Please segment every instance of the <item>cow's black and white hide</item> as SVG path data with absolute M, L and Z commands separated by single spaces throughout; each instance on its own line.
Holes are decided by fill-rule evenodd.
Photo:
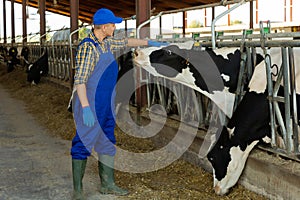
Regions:
M 217 194 L 222 195 L 228 192 L 229 189 L 236 184 L 244 168 L 244 166 L 250 152 L 257 143 L 261 141 L 270 142 L 271 133 L 270 129 L 269 120 L 270 120 L 267 93 L 259 94 L 255 92 L 247 92 L 233 114 L 227 125 L 223 127 L 221 134 L 216 143 L 207 156 L 208 159 L 212 165 L 214 178 L 214 189 Z
M 196 90 L 210 98 L 229 117 L 231 117 L 235 96 L 236 95 L 232 93 L 236 90 L 238 78 L 241 59 L 241 52 L 235 48 L 223 48 L 220 50 L 211 50 L 209 49 L 200 51 L 188 49 L 182 49 L 176 45 L 172 45 L 158 49 L 142 49 L 135 52 L 135 57 L 134 61 L 136 65 L 143 68 L 155 76 L 164 77 L 188 86 Z M 261 62 L 263 59 L 262 55 L 257 54 L 257 62 Z
M 270 124 L 269 102 L 267 98 L 267 90 L 266 69 L 264 62 L 256 66 L 251 81 L 250 79 L 249 89 L 233 114 L 227 125 L 223 127 L 220 137 L 214 139 L 218 140 L 206 156 L 212 165 L 213 169 L 214 187 L 215 192 L 220 195 L 226 194 L 232 186 L 236 184 L 245 166 L 245 163 L 251 150 L 255 147 L 255 145 L 262 141 L 269 144 L 271 135 Z M 300 112 L 299 71 L 297 67 L 300 63 L 300 59 L 296 56 L 295 56 L 296 76 L 296 93 L 297 115 L 299 116 Z M 271 48 L 270 54 L 273 66 L 274 63 L 280 69 L 281 63 L 281 55 L 280 48 Z M 284 119 L 284 103 L 280 102 L 279 107 Z M 279 86 L 278 96 L 284 96 L 283 90 L 283 86 Z M 277 130 L 279 136 L 276 138 L 280 140 L 281 129 L 279 127 Z M 277 77 L 273 75 L 273 85 Z M 298 49 L 294 49 L 295 55 L 297 55 Z M 277 71 L 278 69 L 273 69 Z M 298 125 L 300 124 L 298 120 Z
M 33 84 L 37 84 L 40 82 L 41 78 L 41 76 L 47 76 L 48 74 L 49 67 L 48 64 L 48 55 L 47 50 L 45 50 L 42 55 L 38 60 L 31 64 L 29 64 L 27 72 L 27 81 Z

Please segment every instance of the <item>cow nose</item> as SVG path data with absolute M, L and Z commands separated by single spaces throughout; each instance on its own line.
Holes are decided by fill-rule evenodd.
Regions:
M 214 188 L 215 193 L 219 195 L 220 195 L 221 191 L 221 189 L 219 185 L 216 185 Z

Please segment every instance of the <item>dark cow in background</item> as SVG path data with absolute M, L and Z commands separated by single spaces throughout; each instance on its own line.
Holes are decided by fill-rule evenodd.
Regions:
M 21 53 L 21 57 L 23 61 L 23 67 L 28 68 L 29 63 L 30 65 L 29 60 L 29 54 L 30 52 L 29 47 L 25 46 L 23 47 L 22 48 Z
M 33 84 L 38 84 L 40 81 L 42 76 L 47 76 L 48 74 L 49 69 L 48 62 L 48 54 L 47 49 L 44 49 L 41 56 L 38 60 L 33 63 L 29 64 L 27 72 L 27 81 Z
M 7 48 L 4 46 L 0 46 L 0 57 L 2 61 L 7 62 L 8 52 Z
M 16 56 L 18 56 L 18 51 L 16 47 L 10 47 L 8 51 L 7 67 L 7 72 L 9 72 L 13 71 L 16 65 L 19 64 L 20 64 L 20 59 Z

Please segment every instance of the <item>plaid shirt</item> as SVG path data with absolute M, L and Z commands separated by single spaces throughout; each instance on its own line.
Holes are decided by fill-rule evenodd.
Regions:
M 101 54 L 97 49 L 93 43 L 89 42 L 83 42 L 78 48 L 78 49 L 75 61 L 75 66 L 74 85 L 83 84 L 85 84 L 93 71 L 100 58 Z M 110 51 L 113 52 L 119 49 L 124 48 L 127 44 L 127 39 L 115 39 L 111 37 L 104 39 L 101 43 L 95 36 L 92 31 L 89 36 L 91 39 L 98 43 L 103 53 L 109 52 L 108 51 L 108 46 L 110 46 Z

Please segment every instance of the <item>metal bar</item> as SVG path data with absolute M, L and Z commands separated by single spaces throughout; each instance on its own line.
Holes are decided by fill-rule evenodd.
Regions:
M 282 57 L 283 76 L 284 91 L 285 105 L 285 119 L 287 134 L 287 139 L 286 137 L 287 145 L 287 151 L 288 153 L 292 152 L 293 148 L 292 131 L 292 126 L 290 110 L 290 101 L 289 82 L 289 72 L 287 56 L 286 47 L 281 47 Z
M 76 33 L 81 29 L 85 27 L 92 26 L 90 25 L 86 26 L 83 26 L 77 29 L 72 32 L 70 32 L 69 39 L 69 44 L 70 52 L 71 64 L 71 68 L 74 68 L 73 51 L 72 53 L 72 35 Z
M 271 74 L 271 62 L 269 53 L 267 49 L 262 49 L 264 50 L 265 58 L 266 71 L 267 83 L 268 95 L 269 97 L 273 97 L 273 84 Z M 272 146 L 276 146 L 276 142 L 275 127 L 275 115 L 274 111 L 273 104 L 272 100 L 269 99 L 269 106 L 270 116 L 271 134 L 271 144 Z
M 296 37 L 300 37 L 300 32 L 286 32 L 284 33 L 267 33 L 265 34 L 267 38 L 287 38 L 290 40 Z M 223 35 L 218 37 L 220 38 L 218 39 L 225 40 L 230 40 L 232 41 L 239 40 L 243 39 L 243 35 Z M 246 34 L 246 39 L 250 39 L 248 40 L 255 39 L 259 39 L 261 38 L 261 34 L 248 34 L 247 36 Z M 203 41 L 203 42 L 212 40 L 212 37 L 210 36 L 204 36 L 197 38 L 198 40 Z
M 242 97 L 242 92 L 243 88 L 242 84 L 244 79 L 245 66 L 247 57 L 246 59 L 246 55 L 247 56 L 245 52 L 244 53 L 242 49 L 241 50 L 241 55 L 240 68 L 238 77 L 238 81 L 237 86 L 236 93 L 234 106 L 234 110 L 235 110 L 240 101 Z
M 236 4 L 232 7 L 227 10 L 219 15 L 214 19 L 213 20 L 211 24 L 211 28 L 212 44 L 212 48 L 215 49 L 216 47 L 215 32 L 215 23 L 221 18 L 229 13 L 233 10 L 235 9 L 244 3 L 245 3 L 245 0 L 241 0 L 240 2 Z
M 274 85 L 273 91 L 273 95 L 272 100 L 275 111 L 275 115 L 280 127 L 281 127 L 282 134 L 284 141 L 285 144 L 287 144 L 286 137 L 287 133 L 286 130 L 286 126 L 285 126 L 281 111 L 280 110 L 278 102 L 280 102 L 284 103 L 285 101 L 284 97 L 278 97 L 278 94 L 277 96 L 280 86 L 281 88 L 281 84 L 283 76 L 283 67 L 280 67 L 280 69 L 277 76 L 277 79 Z M 278 145 L 279 144 L 275 145 L 278 146 Z M 276 139 L 276 136 L 275 137 Z
M 163 14 L 170 14 L 180 12 L 194 10 L 206 8 L 209 8 L 219 6 L 224 6 L 237 3 L 241 2 L 241 0 L 237 0 L 227 1 L 225 2 L 224 0 L 220 0 L 220 2 L 218 3 L 205 4 L 205 5 L 196 6 L 185 8 L 179 9 L 168 11 L 163 11 Z M 249 2 L 253 0 L 245 0 L 245 2 Z
M 286 46 L 287 47 L 291 46 L 292 47 L 300 47 L 300 40 L 273 40 L 269 41 L 265 41 L 265 46 L 270 47 Z M 219 41 L 221 42 L 216 42 L 216 46 L 221 47 L 240 47 L 241 42 L 239 41 Z M 259 41 L 255 41 L 251 40 L 253 41 L 245 41 L 245 46 L 250 47 L 261 47 L 261 42 Z M 204 47 L 210 47 L 212 46 L 212 42 L 201 42 L 201 46 Z
M 295 70 L 295 66 L 294 57 L 293 48 L 289 47 L 288 50 L 289 58 L 290 82 L 291 95 L 292 111 L 292 120 L 293 134 L 293 138 L 294 142 L 295 152 L 299 152 L 299 133 L 298 122 L 297 109 L 296 90 L 296 83 Z
M 153 17 L 152 17 L 149 19 L 140 24 L 137 29 L 136 34 L 136 38 L 140 38 L 140 29 L 144 26 L 149 23 L 153 20 L 161 16 L 163 12 L 160 12 L 159 14 Z

